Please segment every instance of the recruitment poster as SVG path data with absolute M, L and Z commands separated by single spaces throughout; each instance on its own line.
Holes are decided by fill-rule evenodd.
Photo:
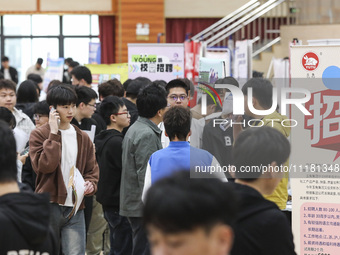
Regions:
M 90 42 L 89 45 L 89 58 L 88 63 L 91 64 L 101 64 L 101 45 L 100 43 Z
M 295 105 L 291 106 L 291 116 L 292 128 L 291 140 L 292 150 L 290 161 L 290 170 L 292 193 L 293 232 L 295 240 L 296 252 L 300 255 L 336 255 L 340 254 L 340 151 L 340 66 L 340 46 L 291 46 L 291 89 L 295 90 L 291 94 L 292 100 L 306 98 L 306 104 L 300 104 L 300 108 Z M 303 108 L 309 112 L 302 112 Z
M 252 76 L 252 41 L 250 40 L 243 40 L 241 41 L 236 41 L 235 48 L 234 72 L 233 77 L 238 80 L 242 80 L 250 79 Z
M 215 59 L 219 59 L 224 61 L 225 71 L 225 76 L 231 76 L 231 54 L 229 49 L 227 48 L 208 48 L 206 51 L 205 56 L 206 58 Z
M 209 83 L 208 84 L 214 87 L 214 85 L 217 80 L 225 77 L 225 64 L 224 60 L 220 59 L 208 58 L 203 58 L 203 56 L 200 60 L 199 75 L 199 82 Z
M 216 105 L 218 101 L 221 106 L 224 99 L 223 98 L 221 99 L 218 94 L 214 88 L 215 87 L 215 83 L 217 80 L 225 77 L 225 62 L 221 59 L 214 59 L 206 58 L 202 57 L 201 59 L 200 57 L 199 78 L 199 83 L 197 87 L 197 100 L 202 97 L 202 95 L 206 94 L 213 98 L 213 99 Z M 206 99 L 201 99 L 204 100 Z
M 86 65 L 90 70 L 92 74 L 92 87 L 97 93 L 98 91 L 98 85 L 109 80 L 117 78 L 115 79 L 119 80 L 122 84 L 128 79 L 128 65 L 127 63 L 123 63 L 121 64 L 99 64 L 101 65 L 90 64 Z
M 174 79 L 184 77 L 184 44 L 128 44 L 128 66 L 129 64 L 128 76 L 131 80 L 141 76 L 146 77 L 153 81 L 156 80 L 163 80 L 167 82 Z
M 44 76 L 43 85 L 43 89 L 46 93 L 49 83 L 53 80 L 57 80 L 61 81 L 63 80 L 64 64 L 64 60 L 63 58 L 53 59 L 48 58 L 47 60 L 47 64 L 46 71 Z

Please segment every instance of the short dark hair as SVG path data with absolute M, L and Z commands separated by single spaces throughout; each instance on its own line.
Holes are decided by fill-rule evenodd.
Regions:
M 64 61 L 65 64 L 70 64 L 73 60 L 70 56 L 68 59 L 67 57 Z
M 166 93 L 165 89 L 161 86 L 157 84 L 153 83 L 151 83 L 151 84 L 147 86 L 141 91 L 140 92 L 137 97 L 137 107 L 139 116 L 147 118 L 151 118 L 155 116 L 159 110 L 165 108 L 167 105 Z
M 153 82 L 157 84 L 162 86 L 162 87 L 166 88 L 167 82 L 163 80 L 154 80 Z
M 269 80 L 261 78 L 252 78 L 246 82 L 242 88 L 242 91 L 245 96 L 247 96 L 248 90 L 248 88 L 252 88 L 253 97 L 257 99 L 262 107 L 266 109 L 269 109 L 272 105 L 273 86 Z
M 239 135 L 236 140 L 232 150 L 232 160 L 234 167 L 236 178 L 249 182 L 255 181 L 257 179 L 262 175 L 262 171 L 256 171 L 246 172 L 240 168 L 243 167 L 256 167 L 267 166 L 275 161 L 279 167 L 281 165 L 288 159 L 290 152 L 290 145 L 288 140 L 284 135 L 274 128 L 263 126 L 265 127 L 253 128 L 249 128 Z
M 75 91 L 77 95 L 77 101 L 76 106 L 78 107 L 80 103 L 88 104 L 91 100 L 96 99 L 98 98 L 97 93 L 92 89 L 85 86 L 76 86 L 75 89 Z
M 153 226 L 165 233 L 172 234 L 192 231 L 201 226 L 205 231 L 209 232 L 216 224 L 232 225 L 236 216 L 236 201 L 232 190 L 229 185 L 216 178 L 209 179 L 197 178 L 190 178 L 190 171 L 179 171 L 171 176 L 160 180 L 151 186 L 147 193 L 143 214 L 143 219 L 146 226 Z
M 136 99 L 137 97 L 137 96 L 142 89 L 148 85 L 152 83 L 151 82 L 148 78 L 142 77 L 138 77 L 131 81 L 130 82 L 126 89 L 126 97 L 133 98 L 131 99 Z
M 9 61 L 9 58 L 7 56 L 3 56 L 1 59 L 1 62 L 5 62 Z
M 132 80 L 133 79 L 128 79 L 123 83 L 124 91 L 126 91 L 128 86 Z
M 124 89 L 120 81 L 116 79 L 112 79 L 108 81 L 103 83 L 98 86 L 98 92 L 100 96 L 104 98 L 110 95 L 114 96 L 123 97 L 124 95 Z
M 222 78 L 215 81 L 215 84 L 228 84 L 233 85 L 237 87 L 239 87 L 239 85 L 238 81 L 234 78 L 230 76 L 229 76 Z
M 46 101 L 47 100 L 42 100 L 44 101 L 41 101 L 35 104 L 33 110 L 34 114 L 40 114 L 49 116 L 49 110 L 50 112 L 49 106 Z
M 37 90 L 39 90 L 38 86 L 37 85 L 34 81 L 30 80 L 24 80 L 20 85 L 17 91 L 17 103 L 34 103 L 39 101 Z
M 43 81 L 40 75 L 31 73 L 31 75 L 30 73 L 27 77 L 28 80 L 31 80 L 37 83 L 38 84 L 42 82 L 43 82 Z
M 70 85 L 64 84 L 60 84 L 62 85 L 57 85 L 53 87 L 49 90 L 47 94 L 46 101 L 48 105 L 52 105 L 56 110 L 57 106 L 58 105 L 65 105 L 76 104 L 77 102 L 77 95 L 74 89 Z
M 229 76 L 227 77 L 226 77 L 219 79 L 215 81 L 215 84 L 226 84 L 233 85 L 237 87 L 239 87 L 239 83 L 238 82 L 234 77 Z M 218 94 L 219 93 L 223 92 L 224 89 L 222 88 L 215 88 L 215 90 L 216 90 Z M 227 92 L 231 92 L 227 89 L 226 88 Z M 225 98 L 221 98 L 222 102 L 224 99 Z
M 43 61 L 43 59 L 42 58 L 38 58 L 37 60 L 37 64 L 38 64 L 42 65 Z
M 16 85 L 13 81 L 6 79 L 1 79 L 0 82 L 0 90 L 3 89 L 9 89 L 14 91 L 15 93 L 16 91 Z
M 107 125 L 109 125 L 111 123 L 110 118 L 111 115 L 119 112 L 120 107 L 122 107 L 125 105 L 123 101 L 119 97 L 110 95 L 110 96 L 105 97 L 103 101 L 101 102 L 100 107 L 100 114 L 104 120 L 106 124 Z
M 75 61 L 71 61 L 70 63 L 69 61 L 69 67 L 75 68 L 76 67 L 80 65 L 79 62 Z
M 16 161 L 17 157 L 16 148 L 16 142 L 12 131 L 8 125 L 8 124 L 1 120 L 0 121 L 0 166 L 1 164 L 0 173 L 0 183 L 16 182 L 17 180 L 17 168 Z
M 92 76 L 91 72 L 87 67 L 83 66 L 77 66 L 71 71 L 71 75 L 74 75 L 78 81 L 79 80 L 84 79 L 88 85 L 92 83 Z
M 185 84 L 185 82 L 180 79 L 175 79 L 168 82 L 168 83 L 165 88 L 166 88 L 167 94 L 171 93 L 170 92 L 170 89 L 177 87 L 181 87 L 181 88 L 185 89 L 186 93 L 187 96 L 188 94 L 188 92 L 190 88 Z
M 4 121 L 8 124 L 11 129 L 14 129 L 16 126 L 16 121 L 15 117 L 9 109 L 5 107 L 0 107 L 0 120 Z
M 191 125 L 191 114 L 190 110 L 186 107 L 176 106 L 174 106 L 167 110 L 167 111 L 164 115 L 163 120 L 165 128 L 165 130 L 169 137 L 170 141 L 172 141 L 176 136 L 180 141 L 185 141 L 188 134 L 189 134 Z

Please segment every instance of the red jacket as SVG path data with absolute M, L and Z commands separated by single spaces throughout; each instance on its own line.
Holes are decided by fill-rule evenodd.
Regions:
M 36 192 L 39 193 L 48 192 L 50 195 L 50 201 L 54 203 L 64 204 L 67 196 L 67 191 L 65 186 L 61 169 L 61 158 L 62 152 L 61 133 L 59 130 L 57 134 L 51 134 L 49 124 L 47 123 L 31 132 L 29 143 L 29 154 L 31 158 L 32 166 L 37 175 L 36 184 Z M 99 169 L 95 157 L 95 153 L 94 146 L 88 135 L 77 127 L 74 126 L 77 136 L 78 152 L 76 165 L 83 177 L 85 181 L 91 181 L 94 185 L 94 192 L 87 195 L 93 195 L 97 189 L 97 184 L 99 177 Z M 84 209 L 84 202 L 83 202 L 79 209 Z

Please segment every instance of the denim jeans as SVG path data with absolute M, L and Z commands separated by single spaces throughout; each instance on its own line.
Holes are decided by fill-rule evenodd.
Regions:
M 114 208 L 104 207 L 103 208 L 104 213 L 104 217 L 109 224 L 110 232 L 110 242 L 111 244 L 110 255 L 122 255 L 131 254 L 132 250 L 132 230 L 130 225 L 126 217 L 119 215 L 119 210 L 115 210 Z
M 83 210 L 79 210 L 76 215 L 72 216 L 69 220 L 68 216 L 72 210 L 72 207 L 61 206 L 55 203 L 51 203 L 51 207 L 50 224 L 56 236 L 58 246 L 59 248 L 61 243 L 62 253 L 66 255 L 85 255 L 85 227 L 84 212 Z M 55 254 L 59 254 L 58 250 Z
M 133 246 L 132 255 L 150 255 L 150 250 L 146 232 L 143 225 L 143 221 L 141 217 L 128 217 L 128 222 L 129 220 L 132 229 L 133 237 Z

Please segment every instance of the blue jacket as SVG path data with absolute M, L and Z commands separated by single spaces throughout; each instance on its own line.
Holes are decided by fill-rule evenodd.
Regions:
M 202 175 L 206 173 L 201 172 L 197 173 L 196 170 L 205 170 L 209 172 L 211 167 L 219 168 L 219 164 L 215 157 L 207 151 L 190 146 L 189 142 L 183 141 L 176 141 L 174 142 L 170 142 L 169 146 L 152 154 L 149 160 L 146 172 L 145 179 L 144 188 L 142 197 L 145 198 L 146 192 L 151 185 L 158 180 L 162 178 L 166 177 L 170 175 L 176 171 L 183 170 L 191 170 L 191 177 L 207 177 L 207 175 Z M 217 173 L 217 176 L 225 181 L 228 181 L 223 173 Z M 214 177 L 215 176 L 208 173 L 208 177 Z

